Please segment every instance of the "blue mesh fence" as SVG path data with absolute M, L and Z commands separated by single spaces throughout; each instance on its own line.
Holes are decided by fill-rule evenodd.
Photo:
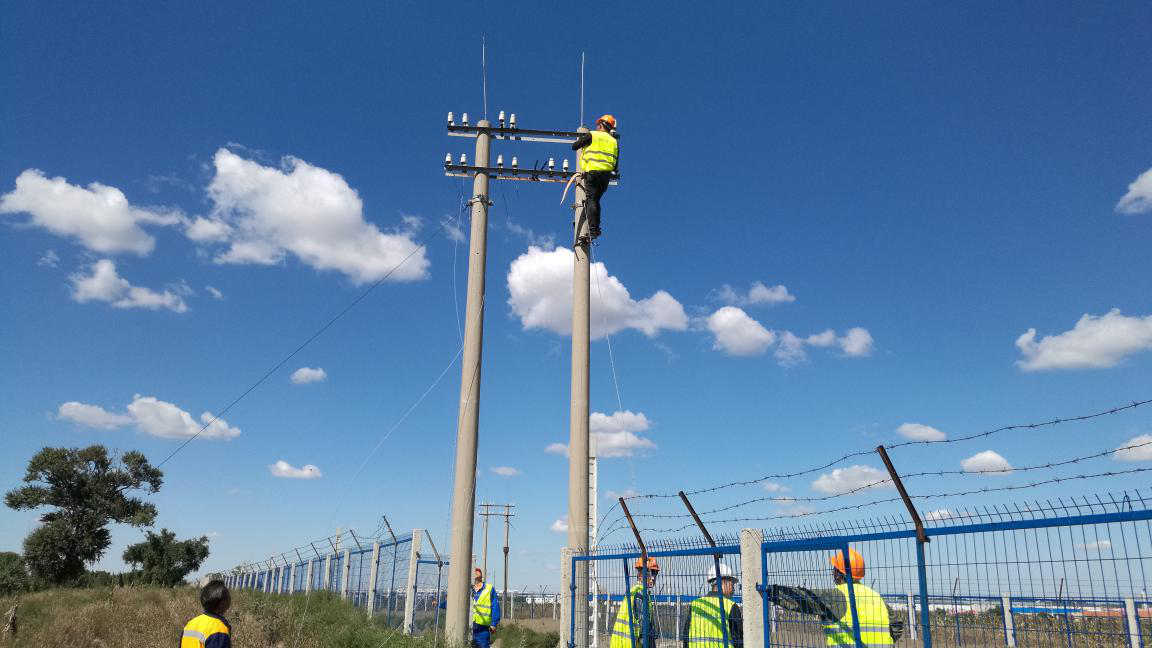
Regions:
M 745 622 L 743 594 L 754 592 L 763 617 L 746 620 L 763 631 L 763 646 L 825 646 L 830 637 L 847 645 L 1077 647 L 1141 647 L 1152 634 L 1152 603 L 1147 594 L 1147 575 L 1152 569 L 1152 511 L 1141 493 L 1101 497 L 954 512 L 939 510 L 926 517 L 927 544 L 919 544 L 913 526 L 895 519 L 765 531 L 755 560 L 762 573 L 740 574 L 741 551 L 738 537 L 717 538 L 717 549 L 695 540 L 655 542 L 648 546 L 648 555 L 659 562 L 659 572 L 641 593 L 649 605 L 636 604 L 630 619 L 625 609 L 626 593 L 640 582 L 635 567 L 637 546 L 600 547 L 566 565 L 574 579 L 580 574 L 579 563 L 588 564 L 588 601 L 568 620 L 572 646 L 608 648 L 614 635 L 635 648 L 720 648 L 729 644 L 743 648 L 743 631 L 730 621 L 736 615 Z M 734 608 L 721 614 L 730 622 L 717 624 L 726 636 L 704 636 L 690 627 L 694 600 L 711 592 L 708 580 L 716 566 L 712 553 L 721 553 L 722 571 L 756 589 L 724 592 Z M 831 562 L 837 555 L 856 583 L 849 587 Z M 577 602 L 574 592 L 565 596 L 574 608 Z

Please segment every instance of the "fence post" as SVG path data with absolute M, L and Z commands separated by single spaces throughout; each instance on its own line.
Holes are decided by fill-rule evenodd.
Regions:
M 918 637 L 915 609 L 915 596 L 910 592 L 906 593 L 907 603 L 907 625 L 909 632 L 908 636 L 911 641 L 915 641 Z
M 1134 600 L 1131 598 L 1124 599 L 1130 648 L 1141 648 L 1143 644 L 1142 642 L 1141 629 L 1139 623 L 1139 619 Z
M 306 593 L 310 593 L 312 586 L 313 577 L 314 573 L 314 559 L 309 559 L 306 572 L 306 580 L 304 590 Z
M 574 638 L 571 631 L 572 621 L 572 608 L 571 599 L 575 585 L 571 577 L 573 552 L 571 548 L 565 547 L 562 551 L 560 567 L 561 573 L 561 588 L 556 598 L 561 599 L 559 607 L 560 625 L 560 648 L 572 648 Z
M 753 648 L 766 647 L 764 622 L 765 616 L 765 599 L 764 590 L 767 584 L 759 582 L 763 569 L 763 533 L 756 529 L 743 529 L 740 533 L 740 557 L 744 645 Z M 677 628 L 679 628 L 679 598 L 677 605 Z
M 350 549 L 345 549 L 343 555 L 341 575 L 340 598 L 343 599 L 347 599 L 349 591 L 350 567 Z
M 420 556 L 420 548 L 421 538 L 424 532 L 422 529 L 414 529 L 412 535 L 406 593 L 404 617 L 404 634 L 412 635 L 414 631 L 414 619 L 415 605 L 418 583 L 418 572 Z
M 1005 645 L 1010 648 L 1016 647 L 1016 641 L 1014 629 L 1014 620 L 1012 612 L 1010 595 L 1002 593 L 1001 598 L 1005 639 Z
M 330 590 L 331 586 L 331 564 L 333 559 L 334 553 L 325 554 L 324 563 L 324 571 L 322 581 L 324 591 L 325 590 Z
M 372 616 L 375 611 L 375 606 L 377 591 L 376 587 L 378 575 L 379 562 L 381 546 L 378 539 L 374 541 L 371 557 L 370 579 L 367 602 L 367 612 L 368 616 Z
M 916 545 L 917 553 L 917 562 L 921 609 L 920 613 L 921 621 L 921 635 L 924 648 L 932 648 L 931 631 L 930 601 L 928 595 L 928 586 L 924 543 L 918 541 Z
M 558 619 L 558 608 L 559 594 L 558 594 L 553 597 L 552 606 L 552 619 Z

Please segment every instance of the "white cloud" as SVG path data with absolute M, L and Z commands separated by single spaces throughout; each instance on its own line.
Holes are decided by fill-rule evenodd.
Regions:
M 61 405 L 58 412 L 59 417 L 85 426 L 103 429 L 113 429 L 133 424 L 144 434 L 161 438 L 184 439 L 194 436 L 207 425 L 198 438 L 215 439 L 232 439 L 240 434 L 239 428 L 229 426 L 224 418 L 214 420 L 210 412 L 202 413 L 198 424 L 190 414 L 173 404 L 150 397 L 135 395 L 125 414 L 112 413 L 98 406 L 71 401 Z
M 550 527 L 550 531 L 557 533 L 568 533 L 568 524 L 566 520 L 562 519 L 556 519 Z
M 511 263 L 506 280 L 510 294 L 509 303 L 524 329 L 544 329 L 563 335 L 571 335 L 572 302 L 573 251 L 561 247 L 547 252 L 537 247 L 531 247 Z M 627 288 L 614 276 L 609 275 L 604 264 L 599 262 L 591 265 L 590 312 L 591 338 L 598 339 L 625 329 L 636 329 L 648 336 L 655 336 L 661 330 L 686 330 L 688 318 L 681 304 L 665 291 L 657 291 L 652 296 L 638 300 L 632 298 Z
M 782 303 L 794 302 L 795 298 L 784 285 L 767 286 L 762 281 L 754 281 L 747 293 L 742 293 L 726 283 L 712 294 L 714 298 L 729 305 L 759 305 L 763 304 L 772 305 Z
M 639 493 L 632 489 L 626 489 L 622 491 L 608 490 L 603 493 L 603 497 L 609 500 L 614 501 L 623 498 L 627 499 L 633 497 Z
M 1132 462 L 1139 461 L 1148 461 L 1152 460 L 1152 435 L 1146 434 L 1134 437 L 1126 442 L 1112 454 L 1115 460 Z
M 763 482 L 762 488 L 767 492 L 773 493 L 778 492 L 786 492 L 792 490 L 786 486 L 773 482 Z
M 300 385 L 309 384 L 326 380 L 328 376 L 323 368 L 317 368 L 301 367 L 291 374 L 290 380 L 293 384 Z
M 857 327 L 848 329 L 843 336 L 837 337 L 835 331 L 830 329 L 805 337 L 801 337 L 788 330 L 778 331 L 770 330 L 737 306 L 723 306 L 705 319 L 703 324 L 714 337 L 714 348 L 733 356 L 749 356 L 762 354 L 775 345 L 774 356 L 782 366 L 791 366 L 807 361 L 806 346 L 827 347 L 838 345 L 847 357 L 861 357 L 870 355 L 874 341 L 866 329 Z
M 315 465 L 307 464 L 298 468 L 293 466 L 284 460 L 278 460 L 277 462 L 268 466 L 270 471 L 273 476 L 281 478 L 304 479 L 316 479 L 322 477 L 322 473 Z
M 467 239 L 462 228 L 453 220 L 445 218 L 441 221 L 445 235 L 448 239 L 458 243 L 463 242 Z
M 897 432 L 902 436 L 908 439 L 916 441 L 940 441 L 946 439 L 947 435 L 943 432 L 933 427 L 918 423 L 904 423 L 897 428 Z
M 519 475 L 520 471 L 514 467 L 504 466 L 496 466 L 490 468 L 491 472 L 502 477 L 513 477 Z
M 53 249 L 48 249 L 37 262 L 37 266 L 50 267 L 54 268 L 57 267 L 60 259 L 57 253 Z
M 873 338 L 867 329 L 857 327 L 848 329 L 844 336 L 837 339 L 837 342 L 845 355 L 852 357 L 861 357 L 870 355 L 873 349 Z
M 985 450 L 965 459 L 961 462 L 961 466 L 964 471 L 972 473 L 980 473 L 1002 475 L 1011 472 L 1012 468 L 1009 462 L 999 454 L 991 450 Z
M 223 300 L 224 296 L 222 292 L 218 289 L 210 285 L 206 285 L 205 290 L 214 298 L 218 300 Z
M 117 308 L 142 308 L 154 310 L 166 309 L 178 313 L 185 313 L 189 309 L 180 295 L 167 289 L 161 292 L 147 288 L 133 285 L 127 280 L 119 276 L 114 262 L 108 259 L 95 261 L 89 268 L 89 274 L 75 273 L 70 276 L 72 287 L 71 295 L 73 300 L 82 303 L 93 301 L 106 302 Z
M 1083 549 L 1091 551 L 1106 551 L 1111 550 L 1112 545 L 1110 540 L 1105 539 L 1078 545 Z
M 567 444 L 556 442 L 558 443 L 552 443 L 545 447 L 545 453 L 568 455 L 568 448 Z
M 1103 316 L 1083 315 L 1073 329 L 1057 335 L 1043 337 L 1040 341 L 1036 341 L 1036 329 L 1030 328 L 1015 341 L 1024 358 L 1016 363 L 1024 371 L 1063 369 L 1107 368 L 1114 366 L 1130 355 L 1152 349 L 1152 315 L 1141 317 L 1130 317 L 1122 315 L 1119 309 L 1114 308 Z
M 597 454 L 600 458 L 633 456 L 633 452 L 654 449 L 658 446 L 649 439 L 636 433 L 647 431 L 651 427 L 651 423 L 643 413 L 627 411 L 617 411 L 610 415 L 592 411 L 589 422 L 590 432 L 596 436 Z
M 132 416 L 110 412 L 98 406 L 71 401 L 60 405 L 57 416 L 61 419 L 71 421 L 84 426 L 102 429 L 115 429 L 135 422 Z
M 726 306 L 717 310 L 707 318 L 707 329 L 715 336 L 714 347 L 730 355 L 746 356 L 763 354 L 776 341 L 776 334 L 766 328 L 741 309 L 733 306 Z
M 380 280 L 412 253 L 411 258 L 389 276 L 394 281 L 420 280 L 426 277 L 429 263 L 424 250 L 413 240 L 411 232 L 385 233 L 364 219 L 362 200 L 340 175 L 290 156 L 283 158 L 280 168 L 266 167 L 255 161 L 245 159 L 226 149 L 219 149 L 214 156 L 215 175 L 207 189 L 214 206 L 210 219 L 229 227 L 226 242 L 229 248 L 215 256 L 218 263 L 276 264 L 290 253 L 314 269 L 339 271 L 359 283 Z M 225 227 L 204 225 L 202 233 L 220 234 Z
M 955 514 L 948 509 L 944 508 L 931 511 L 925 514 L 924 519 L 928 521 L 939 521 L 952 518 Z
M 1136 214 L 1152 212 L 1152 168 L 1140 174 L 1129 186 L 1127 193 L 1122 197 L 1115 207 L 1118 212 L 1129 214 Z
M 835 469 L 830 473 L 823 474 L 812 483 L 813 490 L 828 494 L 841 494 L 860 489 L 867 490 L 893 488 L 894 486 L 886 472 L 866 465 L 854 465 L 849 467 Z
M 172 225 L 181 221 L 182 217 L 177 211 L 132 206 L 120 189 L 94 182 L 86 188 L 70 184 L 62 177 L 48 178 L 39 170 L 27 169 L 17 177 L 15 190 L 0 196 L 0 213 L 28 213 L 31 217 L 29 224 L 45 229 L 56 235 L 71 238 L 90 250 L 107 254 L 128 252 L 144 256 L 154 249 L 155 239 L 143 229 L 142 225 Z
M 221 220 L 198 217 L 186 225 L 185 233 L 188 238 L 198 243 L 210 243 L 226 241 L 232 233 L 233 228 Z

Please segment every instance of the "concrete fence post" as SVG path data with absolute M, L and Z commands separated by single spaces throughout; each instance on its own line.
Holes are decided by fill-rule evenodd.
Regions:
M 906 593 L 907 607 L 907 621 L 906 626 L 908 630 L 908 638 L 913 641 L 917 640 L 918 631 L 916 612 L 915 597 L 911 592 Z
M 350 566 L 350 549 L 344 549 L 342 557 L 341 581 L 340 588 L 340 599 L 347 599 L 349 594 Z
M 368 585 L 367 612 L 368 616 L 372 616 L 375 611 L 377 592 L 377 582 L 381 547 L 379 539 L 374 541 L 371 555 L 370 576 L 370 581 Z
M 763 571 L 763 532 L 756 529 L 743 529 L 740 534 L 740 557 L 743 618 L 744 646 L 765 646 L 764 609 L 764 599 L 762 592 L 766 584 L 760 582 Z
M 405 634 L 410 635 L 414 634 L 414 618 L 415 606 L 418 584 L 418 575 L 421 541 L 424 531 L 420 529 L 414 529 L 412 534 L 405 603 L 403 627 Z
M 306 571 L 305 575 L 306 581 L 304 585 L 304 592 L 309 593 L 312 587 L 313 573 L 314 560 L 310 559 L 308 562 Z
M 1014 618 L 1012 612 L 1011 596 L 1007 594 L 1002 594 L 1001 599 L 1005 640 L 1005 645 L 1010 648 L 1015 648 L 1016 644 L 1016 640 L 1014 628 Z
M 1130 648 L 1142 648 L 1142 640 L 1141 631 L 1137 609 L 1133 598 L 1125 598 L 1124 600 Z
M 331 579 L 331 571 L 332 561 L 335 554 L 333 553 L 325 554 L 324 565 L 324 571 L 322 575 L 322 579 L 323 589 L 330 590 L 332 586 Z
M 552 607 L 552 618 L 557 620 L 558 616 L 558 608 L 559 594 L 553 596 Z
M 561 587 L 558 596 L 560 600 L 560 641 L 559 648 L 573 648 L 572 623 L 572 605 L 573 591 L 575 587 L 571 575 L 574 550 L 566 546 L 562 551 L 560 566 L 561 572 Z

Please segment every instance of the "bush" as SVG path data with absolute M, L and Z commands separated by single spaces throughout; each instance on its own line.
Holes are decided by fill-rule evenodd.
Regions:
M 0 552 L 0 596 L 10 596 L 30 590 L 30 580 L 24 560 L 20 554 L 12 552 Z

